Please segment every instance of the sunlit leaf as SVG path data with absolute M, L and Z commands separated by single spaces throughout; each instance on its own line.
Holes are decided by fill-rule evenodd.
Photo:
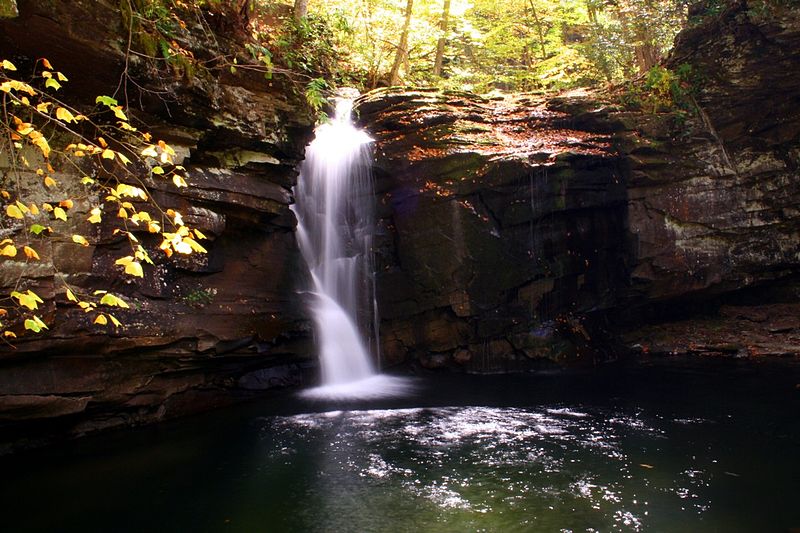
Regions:
M 101 325 L 105 325 L 109 322 L 108 321 L 105 315 L 101 314 L 100 314 L 95 318 L 94 323 L 97 324 Z
M 125 266 L 125 273 L 128 274 L 139 277 L 143 277 L 143 268 L 139 262 L 133 261 Z
M 70 289 L 66 289 L 66 296 L 69 301 L 77 302 L 78 301 Z
M 0 65 L 1 65 L 3 69 L 11 71 L 16 71 L 17 69 L 15 65 L 11 62 L 7 60 L 4 59 Z
M 121 106 L 116 106 L 111 109 L 113 110 L 116 117 L 122 120 L 127 121 L 128 119 L 123 110 Z
M 115 153 L 112 149 L 106 149 L 102 152 L 101 157 L 103 158 L 113 160 L 115 157 Z
M 100 304 L 111 306 L 117 306 L 121 308 L 129 308 L 130 306 L 122 299 L 110 293 L 106 293 L 100 300 Z
M 43 301 L 37 294 L 30 290 L 27 290 L 25 294 L 17 291 L 13 291 L 10 296 L 17 299 L 20 305 L 24 306 L 31 310 L 34 310 L 38 308 L 38 303 L 43 303 Z
M 80 235 L 76 234 L 72 236 L 72 241 L 83 246 L 89 246 L 89 242 L 86 239 L 86 238 Z
M 28 259 L 37 260 L 41 259 L 40 258 L 37 252 L 32 248 L 28 246 L 24 246 L 23 249 L 24 253 Z
M 111 97 L 107 96 L 97 96 L 96 99 L 96 103 L 101 103 L 109 107 L 118 105 L 118 101 L 115 99 Z
M 34 234 L 37 235 L 41 234 L 46 229 L 43 225 L 39 224 L 34 224 L 30 227 L 29 231 Z
M 52 177 L 48 176 L 47 175 L 44 179 L 44 185 L 49 188 L 56 187 L 57 183 Z
M 9 205 L 6 209 L 7 216 L 18 219 L 22 219 L 24 216 L 22 212 L 18 206 L 14 205 Z
M 65 221 L 67 220 L 67 216 L 65 210 L 60 207 L 55 207 L 53 211 L 53 214 L 55 219 L 59 219 Z
M 62 107 L 58 107 L 56 110 L 56 117 L 60 120 L 67 122 L 77 122 L 77 121 L 73 114 L 68 110 Z
M 46 80 L 45 85 L 47 88 L 51 88 L 55 90 L 59 90 L 61 88 L 61 84 L 53 78 L 50 78 Z
M 86 219 L 93 224 L 97 224 L 101 222 L 102 218 L 102 210 L 98 207 L 94 207 L 90 212 L 90 216 Z
M 0 248 L 0 256 L 14 257 L 17 255 L 17 251 L 16 247 L 12 244 L 8 244 Z

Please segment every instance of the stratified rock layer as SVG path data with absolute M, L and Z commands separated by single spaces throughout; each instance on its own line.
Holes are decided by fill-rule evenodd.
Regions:
M 167 259 L 157 250 L 158 240 L 144 230 L 136 234 L 157 262 L 139 279 L 124 278 L 113 261 L 126 254 L 127 243 L 113 232 L 116 218 L 108 215 L 99 227 L 86 222 L 88 211 L 101 200 L 82 189 L 57 191 L 76 199 L 67 222 L 56 228 L 62 237 L 36 243 L 42 259 L 35 267 L 4 258 L 0 272 L 0 292 L 6 294 L 21 282 L 36 291 L 47 302 L 41 314 L 51 328 L 46 335 L 21 335 L 12 345 L 0 349 L 0 429 L 13 440 L 19 423 L 36 418 L 62 433 L 78 434 L 104 427 L 142 423 L 219 405 L 277 386 L 295 385 L 302 379 L 300 365 L 311 356 L 308 322 L 295 294 L 306 272 L 294 238 L 291 188 L 313 124 L 303 104 L 278 79 L 268 83 L 261 74 L 230 73 L 228 68 L 199 72 L 185 80 L 133 54 L 125 56 L 127 34 L 122 13 L 100 2 L 19 2 L 20 17 L 0 22 L 0 56 L 14 60 L 22 71 L 34 58 L 45 57 L 71 80 L 58 95 L 77 106 L 93 106 L 95 96 L 114 94 L 126 71 L 136 83 L 127 82 L 126 94 L 136 118 L 144 122 L 155 139 L 163 139 L 176 150 L 190 186 L 179 191 L 169 182 L 147 181 L 151 195 L 160 207 L 181 211 L 187 224 L 204 232 L 208 254 Z M 90 294 L 97 289 L 109 290 L 126 298 L 132 309 L 114 311 L 123 327 L 92 325 L 93 317 L 65 301 L 65 281 L 76 292 Z M 219 35 L 209 42 L 210 36 L 199 27 L 179 44 L 208 66 L 218 58 L 245 52 Z M 27 193 L 42 201 L 39 180 L 33 173 L 20 173 Z M 92 246 L 80 247 L 68 238 L 74 233 L 87 236 Z M 59 175 L 64 186 L 81 177 Z M 27 424 L 26 435 L 37 435 Z
M 480 372 L 528 368 L 549 360 L 570 364 L 607 359 L 611 332 L 649 319 L 690 312 L 696 302 L 793 278 L 800 268 L 800 181 L 797 176 L 800 154 L 800 16 L 796 10 L 780 9 L 758 20 L 745 4 L 736 3 L 715 18 L 681 34 L 670 65 L 689 63 L 701 77 L 694 113 L 681 125 L 674 114 L 630 111 L 596 94 L 571 93 L 555 98 L 527 97 L 483 99 L 470 94 L 388 90 L 367 94 L 358 105 L 361 121 L 376 139 L 376 164 L 384 234 L 379 250 L 382 263 L 378 279 L 385 358 L 393 362 L 415 357 L 425 367 L 457 366 Z

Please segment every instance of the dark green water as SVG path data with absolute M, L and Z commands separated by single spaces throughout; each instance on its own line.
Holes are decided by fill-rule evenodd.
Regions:
M 359 405 L 311 403 L 288 396 L 139 431 L 114 433 L 0 461 L 2 531 L 68 531 L 407 532 L 528 531 L 781 532 L 800 525 L 800 368 L 792 363 L 724 362 L 652 366 L 580 375 L 522 376 L 440 376 L 417 379 L 417 394 L 411 399 Z

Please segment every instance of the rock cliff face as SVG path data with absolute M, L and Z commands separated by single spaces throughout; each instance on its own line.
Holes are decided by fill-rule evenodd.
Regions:
M 574 93 L 548 99 L 531 97 L 488 100 L 465 94 L 388 90 L 367 95 L 358 105 L 362 122 L 376 139 L 376 169 L 383 218 L 378 280 L 385 357 L 392 362 L 416 357 L 426 367 L 454 366 L 473 371 L 505 371 L 555 362 L 566 363 L 594 362 L 614 356 L 604 348 L 615 337 L 612 333 L 650 319 L 689 312 L 694 304 L 745 289 L 793 279 L 799 268 L 798 158 L 800 154 L 800 79 L 800 14 L 785 8 L 759 18 L 745 3 L 737 3 L 715 18 L 680 35 L 671 64 L 690 63 L 702 76 L 694 114 L 686 124 L 674 124 L 674 115 L 629 111 L 599 95 Z M 627 334 L 627 345 L 645 346 L 648 335 Z M 789 352 L 800 353 L 796 342 L 788 341 Z
M 255 391 L 299 382 L 301 361 L 311 356 L 308 325 L 294 295 L 305 271 L 293 234 L 295 219 L 289 208 L 297 167 L 313 125 L 302 103 L 278 79 L 268 84 L 262 76 L 211 69 L 186 80 L 154 69 L 136 56 L 125 56 L 123 18 L 116 8 L 103 2 L 19 2 L 18 18 L 0 22 L 0 56 L 14 60 L 21 68 L 33 58 L 45 57 L 71 79 L 60 95 L 77 105 L 94 104 L 94 95 L 114 94 L 126 66 L 135 83 L 127 84 L 131 108 L 155 136 L 171 144 L 187 169 L 189 186 L 182 195 L 173 187 L 149 181 L 151 193 L 160 205 L 180 211 L 188 223 L 206 233 L 208 254 L 184 259 L 160 259 L 135 281 L 121 279 L 113 262 L 123 254 L 125 243 L 113 234 L 114 224 L 110 219 L 99 228 L 85 222 L 95 195 L 76 194 L 69 225 L 58 228 L 66 241 L 73 232 L 88 236 L 92 245 L 86 248 L 56 239 L 38 246 L 43 260 L 35 267 L 5 258 L 0 269 L 0 284 L 5 295 L 21 280 L 45 299 L 44 317 L 52 329 L 46 336 L 26 336 L 0 349 L 0 427 L 11 437 L 21 421 L 43 419 L 61 432 L 77 434 L 103 427 L 142 423 L 218 405 Z M 64 297 L 64 281 L 86 293 L 102 287 L 124 296 L 133 309 L 115 314 L 125 324 L 119 328 L 98 326 Z M 238 52 L 237 46 L 218 36 L 212 38 L 199 28 L 195 34 L 206 37 L 180 42 L 200 61 Z M 137 235 L 147 247 L 158 245 L 146 232 Z M 36 175 L 21 173 L 24 183 L 39 183 Z M 61 183 L 77 182 L 81 177 L 60 176 Z

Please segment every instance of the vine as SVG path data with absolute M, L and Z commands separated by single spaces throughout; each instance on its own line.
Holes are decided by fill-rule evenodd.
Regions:
M 73 212 L 77 203 L 88 204 L 88 224 L 98 225 L 107 217 L 115 221 L 114 234 L 127 240 L 130 252 L 114 261 L 123 275 L 143 278 L 145 265 L 153 265 L 151 254 L 136 235 L 139 231 L 161 237 L 158 249 L 167 257 L 177 254 L 207 253 L 197 241 L 206 238 L 201 232 L 184 224 L 181 213 L 171 209 L 163 209 L 152 197 L 142 177 L 167 179 L 177 188 L 187 187 L 186 168 L 174 162 L 175 150 L 162 140 L 153 141 L 150 134 L 140 130 L 132 124 L 123 106 L 114 97 L 97 96 L 93 112 L 84 114 L 57 98 L 57 93 L 68 80 L 66 75 L 54 69 L 47 59 L 41 58 L 32 66 L 30 79 L 22 81 L 16 65 L 4 58 L 0 64 L 0 155 L 5 166 L 0 189 L 4 215 L 0 221 L 0 258 L 5 262 L 23 260 L 27 263 L 41 261 L 41 246 L 44 240 L 60 237 L 77 246 L 87 247 L 93 244 L 93 237 L 71 232 L 69 225 L 83 222 L 74 218 Z M 16 339 L 24 330 L 38 333 L 50 328 L 39 312 L 44 301 L 21 273 L 12 291 L 0 301 L 0 331 L 3 339 Z M 93 316 L 92 323 L 117 327 L 123 325 L 111 311 L 131 307 L 122 297 L 105 290 L 83 295 L 63 281 L 63 298 Z M 76 174 L 85 192 L 79 197 L 69 196 L 66 185 Z M 34 197 L 33 190 L 47 198 L 44 202 Z

